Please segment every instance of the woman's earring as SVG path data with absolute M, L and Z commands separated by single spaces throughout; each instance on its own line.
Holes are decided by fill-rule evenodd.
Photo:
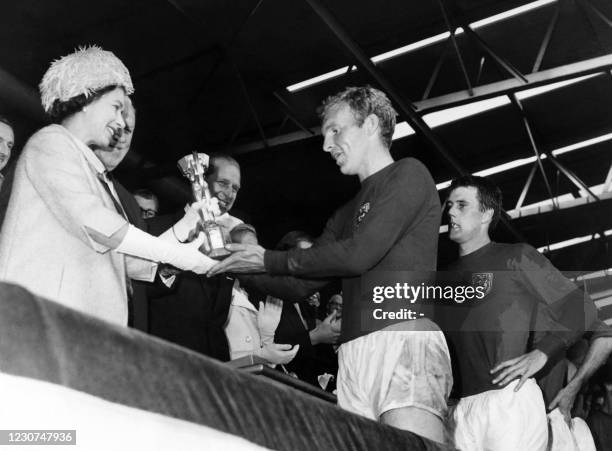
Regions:
M 85 114 L 87 112 L 87 108 L 85 105 L 82 109 L 82 110 Z

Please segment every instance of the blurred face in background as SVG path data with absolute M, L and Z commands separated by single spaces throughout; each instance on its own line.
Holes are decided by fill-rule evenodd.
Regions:
M 138 195 L 133 196 L 141 209 L 142 219 L 148 219 L 157 216 L 158 212 L 158 202 L 154 199 L 149 199 L 142 197 Z
M 327 315 L 329 315 L 334 311 L 336 311 L 336 317 L 337 319 L 341 318 L 342 312 L 342 305 L 343 301 L 342 296 L 341 294 L 336 294 L 331 297 L 328 302 L 327 307 Z
M 14 143 L 14 133 L 12 127 L 7 124 L 3 122 L 0 122 L 0 171 L 6 166 L 9 161 Z

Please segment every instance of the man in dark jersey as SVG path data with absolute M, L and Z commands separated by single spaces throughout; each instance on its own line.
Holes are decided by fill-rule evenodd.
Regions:
M 448 350 L 442 333 L 434 323 L 425 317 L 408 321 L 373 315 L 373 302 L 370 286 L 388 286 L 401 271 L 403 284 L 419 285 L 435 272 L 440 211 L 439 198 L 431 176 L 423 164 L 411 157 L 393 162 L 389 151 L 395 126 L 396 113 L 386 95 L 378 90 L 367 86 L 349 88 L 328 99 L 322 107 L 323 150 L 331 154 L 344 175 L 358 175 L 362 187 L 357 195 L 335 213 L 311 248 L 286 251 L 270 251 L 258 246 L 229 246 L 235 253 L 210 271 L 212 275 L 222 271 L 243 272 L 267 272 L 267 275 L 240 277 L 241 282 L 285 300 L 300 300 L 318 290 L 326 282 L 322 278 L 338 277 L 342 279 L 344 303 L 339 353 L 338 402 L 343 408 L 396 427 L 409 430 L 441 443 L 445 441 L 444 426 L 446 403 L 452 380 Z M 384 301 L 392 309 L 402 304 L 394 297 Z
M 449 221 L 449 238 L 459 244 L 459 259 L 448 268 L 450 277 L 467 285 L 480 287 L 485 296 L 445 309 L 446 319 L 436 317 L 446 331 L 453 356 L 455 383 L 454 391 L 459 400 L 451 415 L 450 428 L 457 448 L 461 450 L 485 449 L 496 450 L 546 450 L 548 437 L 547 418 L 541 391 L 532 377 L 552 358 L 562 352 L 584 333 L 585 325 L 590 325 L 596 317 L 596 306 L 574 284 L 553 267 L 551 263 L 532 247 L 526 244 L 504 244 L 492 242 L 488 234 L 499 218 L 501 207 L 501 191 L 485 178 L 465 176 L 453 181 L 446 204 Z M 530 333 L 540 321 L 538 315 L 546 317 L 547 331 L 536 331 L 537 342 L 530 342 Z

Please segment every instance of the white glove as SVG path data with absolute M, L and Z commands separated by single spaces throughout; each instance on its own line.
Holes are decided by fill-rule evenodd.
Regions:
M 183 243 L 189 240 L 190 237 L 194 235 L 200 220 L 201 220 L 200 211 L 205 210 L 216 215 L 220 214 L 218 203 L 218 199 L 213 197 L 208 201 L 204 199 L 198 202 L 195 202 L 185 207 L 185 215 L 176 223 L 159 237 L 165 241 Z
M 286 364 L 292 361 L 299 350 L 299 345 L 294 346 L 287 344 L 282 344 L 270 343 L 265 345 L 256 352 L 256 355 L 264 359 L 268 362 L 275 364 Z
M 265 303 L 260 302 L 257 317 L 258 330 L 259 330 L 262 345 L 273 343 L 276 329 L 280 321 L 282 311 L 283 301 L 279 299 L 268 296 Z
M 192 271 L 198 274 L 204 274 L 217 262 L 206 256 L 198 251 L 199 246 L 203 243 L 204 237 L 201 233 L 193 242 L 186 244 L 176 244 L 170 243 L 148 234 L 142 231 L 130 224 L 127 232 L 123 240 L 115 250 L 118 252 L 153 261 L 167 263 L 186 271 Z

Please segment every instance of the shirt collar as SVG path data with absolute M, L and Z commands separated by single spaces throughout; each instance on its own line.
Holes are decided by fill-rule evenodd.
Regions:
M 79 150 L 84 156 L 90 165 L 97 173 L 102 174 L 106 173 L 106 169 L 101 161 L 89 147 L 67 129 L 59 124 L 53 124 L 60 129 L 74 142 L 76 146 Z

